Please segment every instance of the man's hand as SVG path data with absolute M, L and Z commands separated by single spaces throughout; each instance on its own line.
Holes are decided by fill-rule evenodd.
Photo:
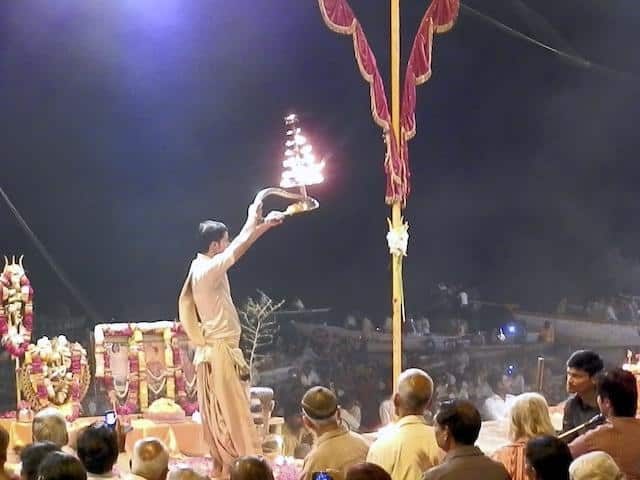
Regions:
M 283 223 L 285 216 L 282 212 L 278 211 L 272 211 L 265 217 L 264 222 L 267 224 L 271 226 L 277 226 Z
M 282 212 L 276 211 L 272 211 L 263 219 L 265 220 L 256 227 L 256 232 L 258 236 L 260 236 L 265 233 L 272 228 L 280 225 L 283 223 L 285 216 Z
M 247 220 L 247 224 L 248 224 L 254 227 L 258 225 L 262 222 L 262 202 L 253 202 L 248 209 Z

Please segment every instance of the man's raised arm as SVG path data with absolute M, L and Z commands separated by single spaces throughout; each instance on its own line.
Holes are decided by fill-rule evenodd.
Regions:
M 269 213 L 266 218 L 262 218 L 262 202 L 255 202 L 249 205 L 247 219 L 239 234 L 236 236 L 227 249 L 233 258 L 233 264 L 240 259 L 247 251 L 252 246 L 254 242 L 270 229 L 281 224 L 285 218 L 282 213 L 274 211 Z

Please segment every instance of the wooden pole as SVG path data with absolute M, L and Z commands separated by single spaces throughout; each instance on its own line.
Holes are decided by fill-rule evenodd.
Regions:
M 400 0 L 391 0 L 391 93 L 392 115 L 392 126 L 396 139 L 400 142 Z M 402 265 L 402 256 L 392 256 L 392 310 L 393 332 L 393 381 L 395 386 L 402 369 Z M 400 201 L 396 201 L 392 206 L 391 219 L 393 228 L 398 228 L 402 225 Z

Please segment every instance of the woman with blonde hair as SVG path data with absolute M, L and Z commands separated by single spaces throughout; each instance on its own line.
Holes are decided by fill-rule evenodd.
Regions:
M 547 403 L 544 397 L 537 393 L 525 393 L 517 396 L 508 415 L 509 425 L 509 436 L 511 443 L 499 449 L 492 455 L 493 459 L 502 463 L 505 467 L 513 480 L 532 480 L 526 471 L 525 452 L 527 441 L 537 436 L 544 435 L 555 435 L 555 431 L 551 422 Z

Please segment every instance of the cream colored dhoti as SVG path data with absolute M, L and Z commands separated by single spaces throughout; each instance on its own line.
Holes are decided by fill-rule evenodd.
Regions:
M 203 347 L 198 347 L 194 360 L 197 370 L 197 392 L 200 411 L 203 423 L 204 438 L 208 445 L 214 465 L 214 476 L 227 476 L 230 464 L 240 456 L 261 454 L 261 450 L 257 433 L 250 411 L 250 403 L 247 383 L 240 380 L 238 372 L 238 360 L 244 361 L 236 338 L 214 340 Z

